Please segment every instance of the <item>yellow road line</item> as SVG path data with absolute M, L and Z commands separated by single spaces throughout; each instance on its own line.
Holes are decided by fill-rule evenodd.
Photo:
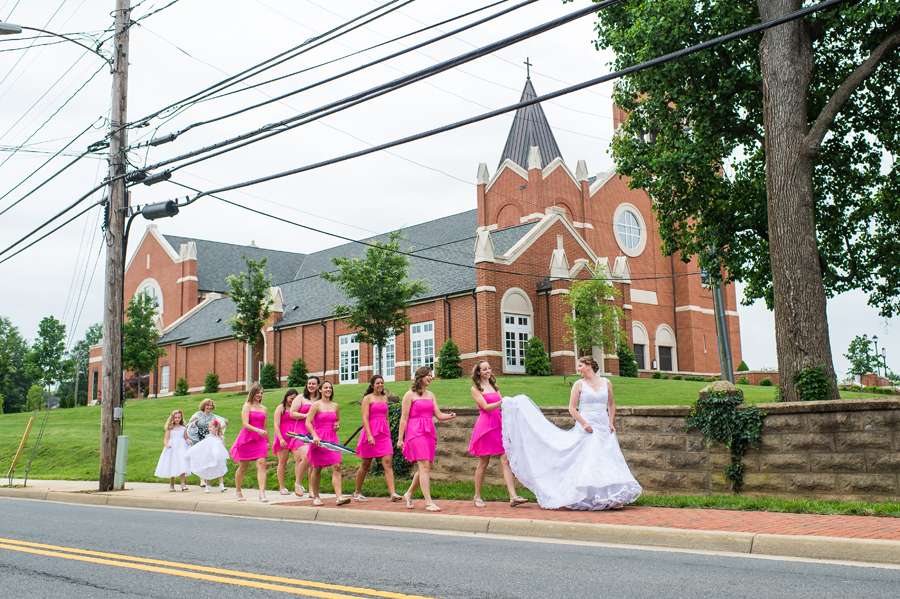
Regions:
M 272 576 L 181 563 L 64 547 L 0 538 L 0 549 L 6 549 L 28 553 L 114 566 L 191 578 L 296 594 L 303 594 L 323 599 L 350 599 L 351 595 L 326 592 L 313 589 L 326 589 L 393 599 L 433 599 L 426 597 L 384 591 Z M 312 587 L 305 589 L 253 581 L 267 581 Z M 233 578 L 226 578 L 216 574 L 247 578 L 252 580 L 237 580 Z M 126 563 L 112 560 L 129 560 L 137 563 Z M 194 572 L 174 569 L 183 568 Z

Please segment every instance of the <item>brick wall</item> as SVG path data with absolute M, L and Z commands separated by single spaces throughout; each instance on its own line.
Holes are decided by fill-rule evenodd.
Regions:
M 845 500 L 900 501 L 900 399 L 873 400 L 841 400 L 801 403 L 760 404 L 760 408 L 767 413 L 761 448 L 746 453 L 744 495 Z M 707 449 L 703 436 L 696 431 L 686 433 L 684 418 L 689 412 L 688 406 L 661 406 L 657 407 L 618 407 L 615 421 L 622 450 L 634 475 L 648 494 L 731 494 L 730 488 L 722 472 L 730 460 L 728 451 L 718 445 Z M 466 452 L 477 413 L 477 408 L 455 408 L 457 421 L 437 424 L 438 450 L 432 476 L 433 480 L 452 481 L 473 480 L 477 460 Z M 573 422 L 565 407 L 542 409 L 548 418 L 562 428 L 571 428 Z M 486 479 L 491 484 L 501 484 L 499 461 L 493 460 Z

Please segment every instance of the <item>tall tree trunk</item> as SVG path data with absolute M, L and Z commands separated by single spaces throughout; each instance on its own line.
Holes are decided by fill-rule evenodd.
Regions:
M 767 201 L 777 352 L 781 390 L 785 401 L 797 401 L 798 397 L 792 380 L 794 373 L 807 367 L 823 365 L 829 378 L 831 391 L 829 399 L 839 399 L 832 360 L 826 310 L 826 300 L 817 246 L 812 188 L 813 158 L 802 151 L 802 142 L 808 131 L 807 116 L 807 96 L 813 68 L 813 50 L 808 28 L 800 19 L 766 30 L 759 48 L 763 82 Z M 802 0 L 757 0 L 763 21 L 800 9 Z

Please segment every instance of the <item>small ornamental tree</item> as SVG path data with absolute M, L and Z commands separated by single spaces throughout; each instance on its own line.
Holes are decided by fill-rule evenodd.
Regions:
M 856 336 L 851 342 L 844 356 L 852 364 L 847 373 L 858 377 L 874 371 L 879 363 L 878 357 L 869 351 L 873 342 L 865 336 Z
M 156 314 L 156 300 L 146 293 L 138 293 L 132 297 L 126 310 L 127 321 L 123 323 L 123 369 L 133 372 L 137 375 L 137 397 L 141 397 L 141 375 L 155 369 L 159 358 L 163 357 L 167 353 L 155 342 L 160 336 L 153 319 Z
M 44 385 L 49 396 L 51 387 L 60 381 L 62 373 L 65 354 L 65 326 L 52 316 L 42 318 L 39 327 L 39 335 L 36 339 L 31 352 L 28 357 L 29 367 L 34 379 L 40 380 Z
M 271 314 L 269 292 L 272 276 L 266 276 L 265 269 L 267 258 L 257 261 L 251 260 L 242 255 L 248 271 L 226 278 L 231 290 L 231 298 L 235 305 L 236 315 L 229 322 L 235 339 L 246 344 L 247 352 L 246 361 L 248 365 L 246 382 L 248 390 L 252 384 L 252 369 L 249 365 L 254 364 L 253 349 L 262 336 L 262 332 L 267 320 Z
M 308 379 L 308 369 L 306 364 L 302 357 L 298 357 L 292 364 L 287 383 L 288 387 L 294 387 L 301 388 L 306 386 Z
M 203 393 L 206 394 L 218 393 L 220 388 L 220 381 L 219 376 L 216 372 L 211 372 L 206 375 L 205 380 L 205 385 Z
M 332 315 L 345 317 L 348 327 L 356 332 L 357 341 L 381 348 L 385 347 L 395 331 L 402 331 L 410 322 L 405 310 L 408 302 L 428 291 L 429 287 L 424 281 L 412 281 L 408 279 L 409 258 L 400 252 L 400 241 L 403 237 L 399 231 L 391 232 L 388 242 L 372 240 L 363 258 L 343 257 L 334 257 L 330 260 L 338 269 L 338 273 L 322 272 L 321 277 L 337 286 L 350 303 L 332 305 Z M 382 351 L 377 352 L 376 373 L 383 373 Z
M 619 362 L 619 375 L 623 377 L 638 378 L 638 367 L 634 353 L 631 348 L 627 343 L 620 343 L 617 349 L 617 355 Z
M 439 360 L 436 369 L 437 376 L 442 379 L 454 379 L 459 378 L 464 374 L 461 365 L 461 357 L 459 348 L 452 339 L 448 338 L 441 348 L 439 354 Z
M 611 353 L 616 347 L 627 344 L 627 339 L 619 323 L 626 319 L 622 309 L 609 301 L 621 296 L 614 286 L 602 278 L 573 281 L 568 294 L 563 296 L 564 303 L 574 311 L 574 316 L 568 313 L 564 315 L 564 322 L 567 328 L 566 337 L 567 342 L 573 342 L 577 345 L 580 355 L 589 355 L 593 346 L 599 347 L 606 353 Z
M 742 360 L 738 366 L 737 369 L 738 372 L 749 371 L 749 368 L 747 364 Z
M 189 388 L 188 383 L 185 377 L 181 377 L 177 379 L 176 385 L 174 391 L 174 396 L 185 396 L 189 394 Z
M 552 374 L 551 369 L 551 364 L 548 357 L 544 343 L 537 337 L 531 337 L 526 344 L 525 353 L 525 370 L 527 375 L 536 376 L 548 376 Z
M 31 386 L 27 394 L 25 409 L 25 411 L 31 411 L 40 410 L 44 408 L 46 404 L 41 386 L 36 384 Z
M 280 383 L 277 374 L 277 369 L 274 363 L 267 363 L 263 365 L 260 374 L 260 383 L 264 389 L 276 389 L 280 387 Z

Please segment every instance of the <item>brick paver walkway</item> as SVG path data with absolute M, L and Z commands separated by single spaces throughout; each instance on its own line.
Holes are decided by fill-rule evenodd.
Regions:
M 499 518 L 516 518 L 552 521 L 647 526 L 683 529 L 789 535 L 807 535 L 846 538 L 900 540 L 900 518 L 859 516 L 820 515 L 704 509 L 692 509 L 628 506 L 620 510 L 592 512 L 566 510 L 544 510 L 536 504 L 527 504 L 512 509 L 506 503 L 488 502 L 486 508 L 475 508 L 472 501 L 460 501 L 440 500 L 441 514 Z M 325 508 L 401 512 L 407 512 L 402 502 L 391 503 L 385 498 L 372 498 L 366 503 L 356 502 L 337 508 L 333 499 L 325 501 Z M 312 501 L 304 499 L 297 501 L 277 504 L 281 506 L 310 506 Z M 416 499 L 411 513 L 424 513 L 424 500 Z

